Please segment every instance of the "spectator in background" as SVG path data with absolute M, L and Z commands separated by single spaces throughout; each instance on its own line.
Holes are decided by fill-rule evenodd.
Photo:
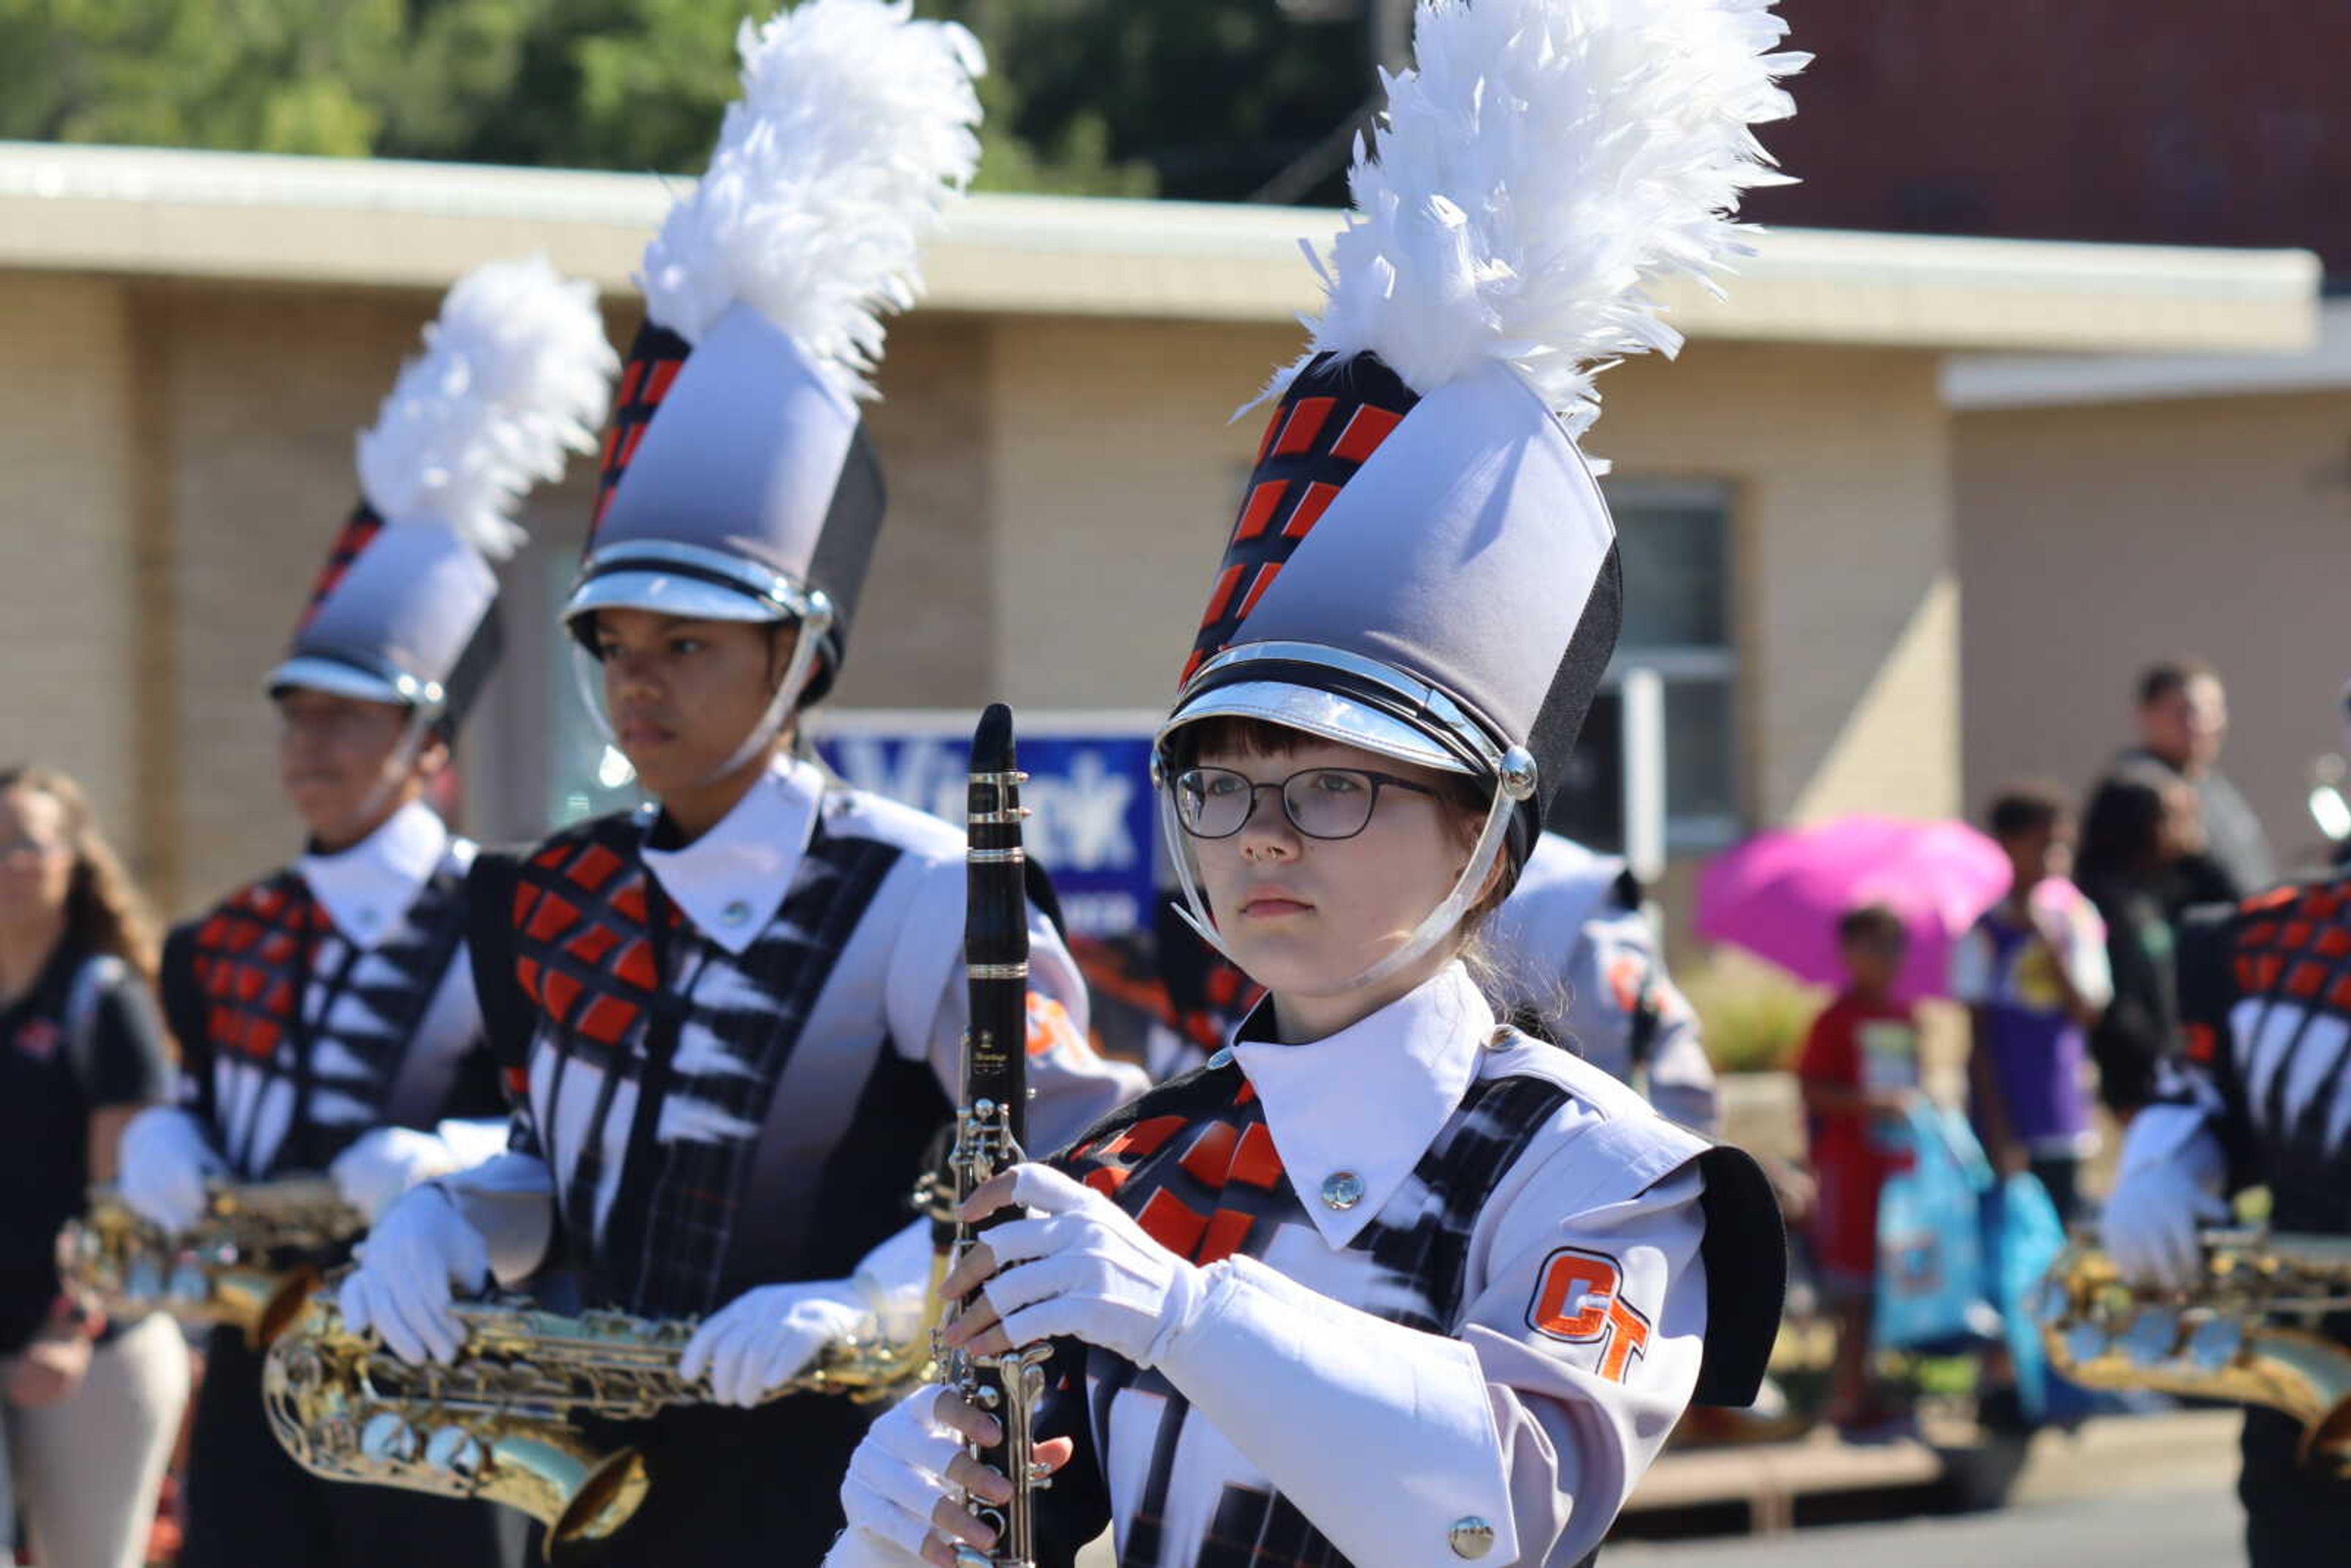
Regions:
M 2120 768 L 2098 786 L 2085 812 L 2075 881 L 2105 923 L 2113 996 L 2090 1037 L 2089 1050 L 2098 1068 L 2101 1099 L 2125 1122 L 2150 1099 L 2159 1064 L 2175 1053 L 2179 1028 L 2173 907 L 2181 864 L 2203 848 L 2197 793 L 2184 780 L 2150 764 Z
M 1797 1066 L 1806 1116 L 1810 1161 L 1816 1184 L 1813 1244 L 1822 1286 L 1837 1326 L 1838 1341 L 1825 1418 L 1850 1436 L 1884 1427 L 1892 1416 L 1867 1378 L 1878 1261 L 1878 1207 L 1892 1160 L 1877 1134 L 1880 1124 L 1902 1118 L 1921 1092 L 1917 1027 L 1910 1007 L 1892 999 L 1892 988 L 1907 957 L 1907 933 L 1899 916 L 1882 905 L 1866 905 L 1849 912 L 1838 922 L 1838 951 L 1847 977 L 1844 988 L 1811 1027 Z
M 99 831 L 87 800 L 73 780 L 43 768 L 0 771 L 0 1395 L 4 1395 L 5 1444 L 34 1551 L 44 1568 L 134 1568 L 145 1561 L 156 1500 L 189 1390 L 189 1354 L 176 1324 L 162 1314 L 120 1325 L 63 1291 L 54 1261 L 60 1227 L 81 1211 L 89 1185 L 114 1180 L 120 1130 L 134 1113 L 165 1095 L 170 1062 L 151 988 L 156 951 L 142 902 Z
M 2018 785 L 2001 791 L 1990 809 L 1988 829 L 2010 861 L 2011 882 L 2008 894 L 1977 921 L 1954 949 L 1949 988 L 1954 998 L 1970 1009 L 1970 1109 L 1980 1138 L 2003 1175 L 2029 1170 L 2042 1181 L 2062 1218 L 2071 1222 L 2077 1203 L 2079 1163 L 2095 1148 L 2088 1082 L 2087 1039 L 2112 994 L 2104 929 L 2095 911 L 2068 882 L 2075 830 L 2064 796 L 2043 785 Z
M 2215 669 L 2199 659 L 2179 659 L 2152 665 L 2140 677 L 2137 697 L 2138 746 L 2121 753 L 2115 768 L 2153 764 L 2191 786 L 2198 797 L 2205 846 L 2179 862 L 2170 904 L 2174 916 L 2188 904 L 2241 901 L 2276 882 L 2274 860 L 2258 818 L 2239 789 L 2217 769 L 2229 724 L 2224 688 Z

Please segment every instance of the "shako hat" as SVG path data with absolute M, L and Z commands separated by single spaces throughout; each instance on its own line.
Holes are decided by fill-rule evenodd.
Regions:
M 1579 437 L 1599 413 L 1593 373 L 1626 354 L 1680 346 L 1647 291 L 1660 278 L 1707 275 L 1748 247 L 1732 215 L 1743 188 L 1782 182 L 1749 127 L 1793 112 L 1778 83 L 1806 57 L 1774 51 L 1786 28 L 1762 0 L 1422 0 L 1416 16 L 1415 67 L 1390 78 L 1374 152 L 1358 140 L 1350 178 L 1353 208 L 1320 271 L 1327 292 L 1306 353 L 1267 389 L 1273 407 L 1158 749 L 1164 774 L 1179 729 L 1208 717 L 1256 718 L 1475 780 L 1493 793 L 1485 832 L 1456 893 L 1378 970 L 1390 973 L 1450 928 L 1503 852 L 1514 871 L 1531 851 L 1616 640 L 1622 592 L 1613 525 Z M 1195 888 L 1193 915 L 1214 943 Z
M 560 478 L 567 451 L 590 452 L 617 364 L 588 282 L 564 280 L 542 256 L 486 263 L 455 283 L 424 335 L 424 351 L 405 363 L 374 424 L 357 438 L 360 503 L 336 539 L 283 661 L 267 676 L 272 695 L 298 686 L 409 707 L 427 723 L 452 734 L 494 668 L 497 649 L 495 562 L 507 558 L 526 537 L 512 517 L 533 485 Z
M 904 0 L 806 0 L 738 34 L 744 95 L 729 108 L 706 173 L 674 207 L 643 258 L 647 319 L 626 362 L 602 451 L 601 483 L 582 566 L 564 616 L 585 645 L 592 611 L 625 607 L 699 618 L 799 623 L 802 632 L 778 704 L 815 701 L 835 677 L 883 514 L 883 476 L 857 412 L 883 345 L 883 313 L 910 307 L 920 290 L 919 247 L 977 169 L 980 110 L 973 80 L 985 70 L 977 42 L 958 24 L 914 20 Z

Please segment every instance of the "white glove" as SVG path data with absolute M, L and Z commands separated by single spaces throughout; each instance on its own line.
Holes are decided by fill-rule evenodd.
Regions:
M 937 1401 L 949 1391 L 935 1385 L 923 1386 L 877 1419 L 868 1429 L 852 1455 L 840 1493 L 848 1527 L 825 1557 L 823 1568 L 904 1568 L 923 1563 L 923 1545 L 935 1530 L 935 1517 L 941 1504 L 961 1507 L 965 1490 L 946 1478 L 949 1468 L 965 1453 L 964 1439 L 936 1416 Z
M 1196 1317 L 1207 1292 L 1202 1270 L 1162 1246 L 1107 1197 L 1049 1166 L 1025 1164 L 1016 1167 L 1011 1200 L 1027 1205 L 1038 1217 L 1007 1222 L 985 1232 L 984 1240 L 999 1270 L 982 1291 L 1012 1343 L 1019 1347 L 1066 1335 L 1111 1352 L 1142 1368 L 1154 1366 L 1160 1348 Z
M 2230 1207 L 2197 1179 L 2193 1172 L 2176 1162 L 2162 1162 L 2123 1174 L 2105 1204 L 2101 1219 L 2102 1240 L 2120 1273 L 2127 1281 L 2150 1281 L 2174 1290 L 2189 1289 L 2203 1272 L 2199 1228 L 2229 1218 Z
M 201 1124 L 192 1113 L 173 1107 L 155 1106 L 141 1111 L 125 1126 L 120 1139 L 118 1190 L 124 1202 L 141 1218 L 173 1233 L 188 1230 L 202 1218 L 207 1207 L 207 1178 L 227 1173 L 227 1164 L 213 1148 Z
M 2202 1271 L 2197 1232 L 2200 1224 L 2226 1220 L 2231 1211 L 2218 1194 L 2226 1177 L 2226 1156 L 2210 1126 L 2210 1105 L 2167 1103 L 2147 1106 L 2133 1121 L 2126 1135 L 2116 1189 L 2105 1206 L 2100 1224 L 2103 1243 L 2126 1280 L 2153 1281 L 2173 1289 L 2188 1289 Z
M 444 1140 L 434 1134 L 395 1125 L 374 1127 L 350 1145 L 329 1166 L 329 1173 L 343 1200 L 360 1211 L 372 1225 L 402 1195 L 421 1183 L 462 1168 L 458 1156 Z
M 392 1205 L 354 1253 L 360 1263 L 341 1285 L 338 1303 L 347 1326 L 356 1333 L 373 1328 L 394 1354 L 413 1364 L 429 1359 L 452 1363 L 464 1335 L 451 1307 L 453 1287 L 475 1294 L 487 1281 L 488 1260 L 486 1243 L 445 1192 L 429 1184 L 413 1189 Z
M 828 1281 L 760 1287 L 743 1292 L 702 1323 L 684 1349 L 678 1375 L 689 1382 L 706 1374 L 715 1403 L 749 1408 L 810 1364 L 828 1343 L 872 1332 L 873 1313 L 852 1281 Z

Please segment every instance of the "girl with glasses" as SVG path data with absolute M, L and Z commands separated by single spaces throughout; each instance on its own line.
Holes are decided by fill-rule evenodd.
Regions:
M 1612 526 L 1574 435 L 1594 417 L 1590 367 L 1624 352 L 1676 343 L 1633 287 L 1734 252 L 1738 191 L 1769 178 L 1747 126 L 1788 113 L 1780 22 L 1757 0 L 1423 0 L 1416 70 L 1395 78 L 1375 159 L 1360 153 L 1351 181 L 1358 209 L 1330 258 L 1330 297 L 1307 357 L 1285 377 L 1157 753 L 1163 812 L 1193 925 L 1270 994 L 1200 1071 L 1155 1089 L 1049 1162 L 1018 1166 L 969 1197 L 967 1218 L 1012 1212 L 962 1259 L 946 1290 L 974 1294 L 943 1338 L 980 1356 L 1055 1341 L 1038 1461 L 1056 1473 L 1038 1502 L 1041 1563 L 1061 1565 L 1106 1526 L 1122 1568 L 1311 1563 L 1402 1568 L 1457 1560 L 1565 1566 L 1587 1560 L 1687 1404 L 1750 1401 L 1776 1331 L 1785 1259 L 1778 1210 L 1754 1162 L 1667 1122 L 1606 1073 L 1503 1025 L 1473 975 L 1478 930 L 1530 855 L 1616 635 L 1621 587 Z M 987 1558 L 1012 1482 L 961 1449 L 996 1439 L 996 1416 L 935 1388 L 881 1418 L 852 1463 L 834 1568 Z

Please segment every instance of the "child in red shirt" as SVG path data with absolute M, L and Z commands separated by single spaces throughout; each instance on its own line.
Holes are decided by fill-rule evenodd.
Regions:
M 1837 942 L 1848 985 L 1812 1025 L 1798 1065 L 1817 1190 L 1813 1239 L 1824 1289 L 1838 1324 L 1838 1343 L 1826 1418 L 1844 1430 L 1876 1425 L 1881 1416 L 1868 1395 L 1867 1369 L 1878 1261 L 1877 1205 L 1891 1163 L 1876 1134 L 1879 1124 L 1902 1117 L 1919 1092 L 1917 1026 L 1910 1007 L 1892 1000 L 1892 988 L 1907 956 L 1907 933 L 1898 915 L 1880 904 L 1853 909 L 1839 921 Z

